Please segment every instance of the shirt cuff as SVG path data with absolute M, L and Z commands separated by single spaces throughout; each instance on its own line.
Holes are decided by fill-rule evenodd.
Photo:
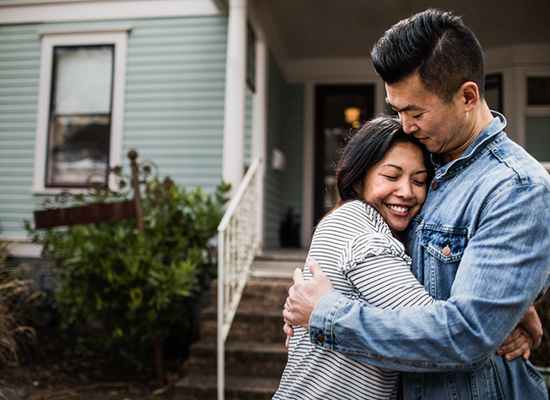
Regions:
M 333 335 L 332 324 L 333 318 L 340 306 L 347 298 L 338 291 L 334 289 L 324 294 L 315 307 L 309 321 L 309 329 L 310 339 L 313 344 L 332 350 L 335 342 Z

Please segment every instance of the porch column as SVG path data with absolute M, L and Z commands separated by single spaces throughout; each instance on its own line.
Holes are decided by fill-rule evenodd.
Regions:
M 252 158 L 262 158 L 258 173 L 261 184 L 260 191 L 258 195 L 258 221 L 256 234 L 260 241 L 260 249 L 263 249 L 264 240 L 265 192 L 266 150 L 267 124 L 267 93 L 268 67 L 267 46 L 263 34 L 257 31 L 256 56 L 256 92 L 253 99 L 252 139 Z
M 222 177 L 225 182 L 233 184 L 229 196 L 233 196 L 244 175 L 245 114 L 246 92 L 247 11 L 247 0 L 229 0 L 226 68 L 225 89 L 224 125 L 223 148 Z

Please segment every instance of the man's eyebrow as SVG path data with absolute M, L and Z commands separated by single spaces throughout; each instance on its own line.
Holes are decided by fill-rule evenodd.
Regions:
M 386 99 L 386 103 L 394 110 L 398 112 L 413 111 L 420 111 L 423 109 L 422 108 L 418 106 L 413 104 L 409 104 L 406 106 L 400 109 L 391 104 L 387 97 Z

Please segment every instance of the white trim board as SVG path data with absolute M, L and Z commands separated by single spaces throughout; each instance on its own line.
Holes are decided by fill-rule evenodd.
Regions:
M 34 181 L 32 191 L 34 193 L 57 193 L 62 189 L 45 188 L 46 159 L 52 73 L 53 46 L 74 45 L 107 44 L 115 44 L 115 50 L 114 57 L 115 61 L 113 75 L 113 86 L 111 118 L 110 166 L 120 165 L 122 149 L 125 95 L 126 69 L 127 45 L 127 28 L 121 28 L 109 31 L 78 33 L 71 32 L 64 34 L 57 33 L 49 34 L 43 32 L 39 88 L 39 95 L 35 149 Z
M 63 1 L 57 0 L 55 1 L 43 1 L 19 3 L 13 2 L 0 2 L 0 24 L 36 23 L 41 22 L 57 22 L 128 19 L 176 17 L 218 15 L 223 15 L 212 0 L 111 0 L 107 1 L 101 0 L 75 0 Z

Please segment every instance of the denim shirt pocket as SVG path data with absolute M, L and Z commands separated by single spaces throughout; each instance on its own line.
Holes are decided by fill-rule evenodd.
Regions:
M 421 244 L 429 254 L 444 263 L 452 263 L 460 261 L 467 244 L 468 238 L 468 230 L 465 228 L 461 228 L 432 225 L 424 225 L 422 228 Z

